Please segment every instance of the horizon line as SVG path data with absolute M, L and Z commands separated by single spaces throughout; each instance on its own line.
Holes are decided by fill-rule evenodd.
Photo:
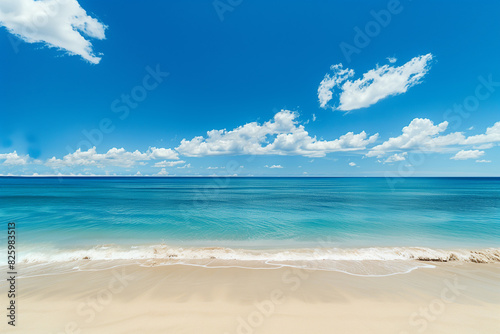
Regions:
M 434 175 L 424 176 L 349 176 L 325 176 L 317 175 L 303 176 L 305 175 L 295 176 L 291 175 L 287 176 L 265 175 L 258 176 L 252 175 L 245 176 L 233 175 L 174 175 L 170 176 L 152 175 L 0 175 L 0 178 L 218 178 L 222 177 L 227 178 L 500 178 L 500 176 L 469 176 L 465 175 L 453 176 L 452 175 L 446 176 L 438 176 Z

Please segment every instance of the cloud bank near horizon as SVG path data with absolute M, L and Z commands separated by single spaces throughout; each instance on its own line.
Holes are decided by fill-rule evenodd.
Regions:
M 390 163 L 405 161 L 409 152 L 424 152 L 450 155 L 451 160 L 459 161 L 479 158 L 484 156 L 487 150 L 500 145 L 500 121 L 487 128 L 484 133 L 468 136 L 461 132 L 446 133 L 449 123 L 445 121 L 437 124 L 426 118 L 415 118 L 407 126 L 403 127 L 399 136 L 389 138 L 380 142 L 378 133 L 369 136 L 364 130 L 359 133 L 349 132 L 333 140 L 323 140 L 311 135 L 299 121 L 299 113 L 283 109 L 270 120 L 261 124 L 253 121 L 230 130 L 209 130 L 205 136 L 197 136 L 191 139 L 183 139 L 176 148 L 162 148 L 150 147 L 145 151 L 128 151 L 124 148 L 112 148 L 104 153 L 98 153 L 96 146 L 83 152 L 80 148 L 60 158 L 54 157 L 44 160 L 34 159 L 28 155 L 23 155 L 15 151 L 0 154 L 0 167 L 10 170 L 14 168 L 31 165 L 47 167 L 56 172 L 66 169 L 95 167 L 106 172 L 114 167 L 127 168 L 139 166 L 144 167 L 161 168 L 160 175 L 168 175 L 167 168 L 193 168 L 186 158 L 199 158 L 215 156 L 236 156 L 240 155 L 261 156 L 300 156 L 312 158 L 322 158 L 334 152 L 356 152 L 367 158 L 384 158 L 379 162 Z M 269 168 L 279 168 L 280 164 L 268 164 Z M 475 160 L 479 163 L 491 162 L 490 160 Z

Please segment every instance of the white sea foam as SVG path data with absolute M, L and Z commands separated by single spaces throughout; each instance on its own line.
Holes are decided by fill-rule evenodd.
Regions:
M 160 245 L 137 245 L 131 246 L 103 245 L 85 249 L 64 250 L 51 248 L 46 245 L 37 247 L 37 250 L 26 251 L 21 254 L 19 264 L 24 266 L 21 277 L 32 277 L 42 275 L 55 275 L 78 271 L 106 270 L 115 266 L 130 265 L 139 265 L 144 267 L 180 265 L 216 268 L 276 269 L 287 267 L 310 270 L 333 271 L 360 276 L 376 277 L 408 273 L 419 268 L 433 268 L 432 262 L 447 262 L 500 263 L 500 248 L 492 248 L 477 250 L 448 250 L 413 247 L 397 247 L 347 248 L 314 248 L 262 250 L 215 247 L 175 247 L 162 244 Z
M 278 263 L 292 261 L 322 261 L 326 260 L 335 261 L 404 261 L 411 260 L 445 262 L 455 261 L 464 262 L 485 263 L 500 262 L 500 248 L 492 248 L 477 250 L 460 249 L 454 250 L 448 250 L 413 247 L 380 247 L 349 249 L 339 248 L 314 248 L 270 250 L 260 250 L 238 249 L 219 247 L 174 247 L 166 245 L 155 245 L 124 247 L 108 245 L 85 249 L 67 250 L 47 249 L 22 253 L 20 260 L 25 263 L 48 263 L 84 260 L 180 260 L 184 261 L 195 260 L 216 260 L 253 261 L 274 262 Z

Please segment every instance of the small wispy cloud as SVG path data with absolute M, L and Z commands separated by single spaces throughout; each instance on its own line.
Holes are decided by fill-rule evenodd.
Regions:
M 182 169 L 191 168 L 191 164 L 189 162 L 188 164 L 181 166 L 176 167 L 179 169 Z
M 169 174 L 166 170 L 167 169 L 163 168 L 155 175 L 161 176 L 165 176 Z
M 285 168 L 280 165 L 270 165 L 272 166 L 265 165 L 264 167 L 272 169 L 280 169 Z
M 182 160 L 174 161 L 165 161 L 167 160 L 155 163 L 153 167 L 172 167 L 178 165 L 183 164 L 186 162 Z

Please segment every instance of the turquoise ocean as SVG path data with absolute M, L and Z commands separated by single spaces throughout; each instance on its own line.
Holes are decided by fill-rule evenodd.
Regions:
M 0 216 L 6 228 L 8 222 L 16 222 L 18 261 L 29 264 L 58 263 L 86 260 L 145 260 L 186 262 L 222 260 L 229 261 L 259 261 L 270 264 L 303 263 L 309 261 L 326 261 L 331 264 L 342 261 L 442 261 L 500 262 L 500 178 L 257 178 L 223 177 L 197 178 L 163 177 L 1 177 L 0 182 Z M 1 247 L 7 244 L 6 233 L 0 234 Z M 0 264 L 5 264 L 5 259 L 0 259 Z

